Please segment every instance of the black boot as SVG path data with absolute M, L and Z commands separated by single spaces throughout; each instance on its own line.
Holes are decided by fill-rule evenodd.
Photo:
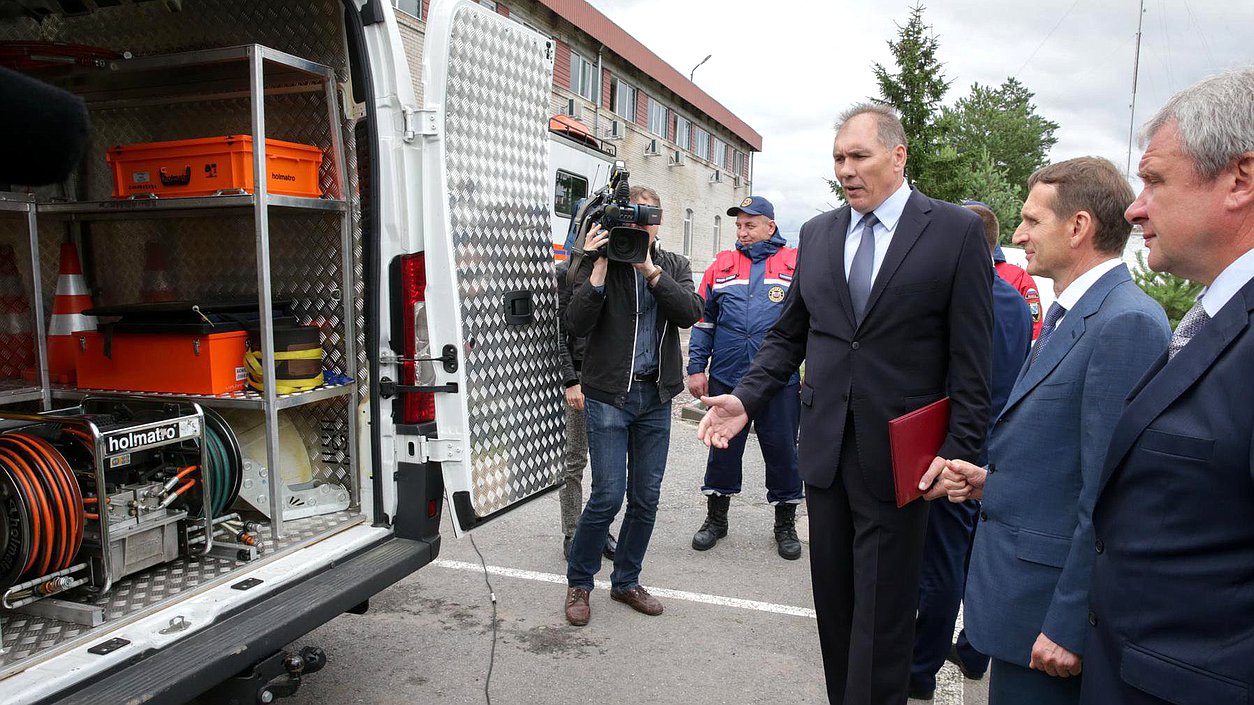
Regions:
M 774 533 L 779 555 L 787 560 L 795 560 L 800 558 L 802 550 L 801 544 L 798 538 L 795 527 L 796 504 L 784 503 L 775 506 L 775 522 Z
M 714 547 L 720 538 L 726 537 L 728 526 L 727 518 L 730 500 L 730 496 L 707 495 L 707 516 L 701 527 L 693 537 L 692 546 L 695 550 L 703 551 Z

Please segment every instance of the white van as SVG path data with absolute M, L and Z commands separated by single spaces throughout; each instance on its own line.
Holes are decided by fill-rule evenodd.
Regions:
M 442 514 L 449 511 L 459 536 L 556 486 L 564 435 L 552 249 L 549 109 L 554 43 L 468 0 L 435 0 L 429 9 L 421 77 L 412 77 L 391 5 L 382 0 L 132 0 L 120 1 L 0 0 L 0 40 L 68 43 L 108 49 L 116 57 L 79 62 L 35 74 L 82 96 L 90 109 L 93 134 L 78 176 L 57 190 L 0 196 L 0 238 L 18 248 L 40 328 L 40 374 L 20 398 L 57 414 L 72 414 L 86 392 L 49 377 L 42 328 L 53 297 L 59 243 L 76 243 L 97 304 L 123 302 L 145 286 L 145 245 L 160 243 L 182 298 L 251 295 L 258 301 L 263 367 L 274 380 L 273 314 L 286 302 L 299 322 L 320 328 L 324 366 L 341 377 L 313 390 L 212 395 L 145 393 L 136 396 L 252 414 L 260 425 L 251 460 L 270 517 L 258 534 L 261 553 L 224 552 L 217 533 L 192 538 L 175 559 L 126 575 L 104 590 L 85 585 L 0 614 L 0 692 L 5 703 L 183 703 L 232 678 L 239 702 L 266 702 L 286 692 L 317 655 L 281 655 L 282 647 L 343 612 L 365 609 L 371 596 L 436 558 Z M 214 136 L 250 135 L 255 146 L 269 137 L 317 146 L 326 155 L 318 171 L 322 198 L 273 194 L 263 178 L 252 190 L 184 198 L 111 198 L 114 178 L 104 152 L 113 145 Z M 311 509 L 292 481 L 292 444 L 307 484 L 343 501 L 334 511 Z M 252 173 L 267 173 L 265 155 L 255 150 Z M 421 78 L 425 103 L 415 102 L 415 78 Z M 0 530 L 0 542 L 13 540 L 20 528 Z

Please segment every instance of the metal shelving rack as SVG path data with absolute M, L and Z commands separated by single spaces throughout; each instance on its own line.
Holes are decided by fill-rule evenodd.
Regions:
M 32 210 L 27 202 L 32 234 L 32 256 L 38 288 L 38 261 L 35 210 L 47 218 L 80 221 L 251 215 L 255 226 L 257 274 L 264 377 L 275 380 L 270 227 L 271 212 L 339 218 L 340 223 L 341 301 L 346 361 L 357 360 L 351 226 L 346 198 L 347 164 L 338 111 L 335 73 L 330 67 L 260 45 L 253 44 L 113 62 L 106 71 L 77 70 L 63 76 L 57 83 L 81 96 L 91 109 L 165 105 L 170 103 L 248 98 L 250 111 L 254 175 L 265 175 L 266 96 L 322 92 L 326 107 L 334 185 L 331 198 L 307 198 L 269 194 L 266 177 L 255 178 L 254 192 L 185 198 L 150 198 L 40 203 Z M 245 408 L 262 411 L 265 416 L 267 467 L 274 481 L 269 482 L 272 538 L 283 538 L 283 516 L 278 445 L 278 410 L 355 394 L 356 381 L 296 394 L 278 395 L 269 384 L 263 393 L 251 391 L 213 396 L 136 392 L 141 395 L 184 399 L 210 406 Z M 42 385 L 39 393 L 48 405 L 51 397 L 74 400 L 92 391 L 48 384 L 41 297 L 37 297 Z M 356 416 L 349 403 L 347 443 L 350 462 L 357 461 Z
M 0 192 L 0 217 L 25 217 L 29 240 L 33 325 L 36 344 L 38 373 L 38 383 L 7 383 L 0 386 L 0 404 L 6 404 L 30 401 L 41 401 L 45 410 L 49 408 L 51 403 L 47 357 L 44 315 L 38 244 L 37 209 L 34 197 L 28 194 Z

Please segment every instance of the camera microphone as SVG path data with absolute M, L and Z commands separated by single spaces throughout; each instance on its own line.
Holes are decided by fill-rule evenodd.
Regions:
M 39 186 L 59 182 L 66 178 L 76 167 L 87 143 L 89 134 L 87 111 L 81 99 L 68 92 L 11 70 L 0 68 L 0 121 L 0 135 L 6 136 L 0 145 L 0 184 L 18 184 L 26 186 Z

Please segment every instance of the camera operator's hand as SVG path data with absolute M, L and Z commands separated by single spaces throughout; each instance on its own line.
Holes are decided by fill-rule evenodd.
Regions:
M 655 267 L 651 257 L 651 248 L 646 254 L 646 259 L 642 262 L 633 264 L 633 267 L 643 276 L 647 277 L 654 271 Z
M 609 233 L 598 224 L 594 224 L 585 237 L 584 248 L 586 252 L 602 250 L 609 240 Z M 609 259 L 601 251 L 594 263 L 589 282 L 593 287 L 604 287 Z

